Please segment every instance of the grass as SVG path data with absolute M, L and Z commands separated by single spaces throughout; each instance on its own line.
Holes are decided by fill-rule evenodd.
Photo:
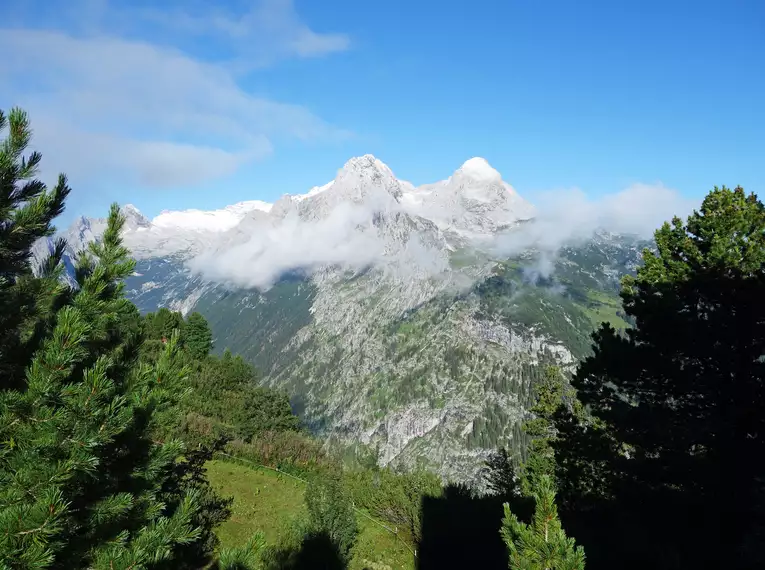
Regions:
M 278 538 L 285 520 L 291 516 L 296 516 L 305 511 L 303 499 L 304 487 L 302 483 L 287 476 L 265 470 L 254 469 L 231 462 L 213 460 L 206 464 L 208 477 L 213 487 L 223 496 L 233 496 L 232 515 L 217 531 L 223 547 L 243 545 L 256 531 L 263 531 L 267 543 L 274 543 Z
M 207 463 L 207 475 L 214 488 L 224 496 L 233 496 L 232 515 L 217 531 L 223 547 L 243 545 L 256 531 L 262 531 L 268 544 L 276 543 L 284 530 L 286 521 L 305 513 L 304 494 L 304 484 L 290 477 L 265 469 L 250 467 L 231 462 L 214 460 Z M 412 570 L 414 566 L 413 556 L 406 546 L 392 534 L 360 513 L 358 519 L 360 532 L 353 553 L 350 570 L 361 570 L 368 568 L 398 570 Z
M 621 303 L 621 299 L 617 296 L 612 296 L 600 291 L 590 290 L 586 293 L 589 301 L 586 311 L 595 326 L 599 327 L 601 322 L 609 322 L 614 328 L 621 329 L 629 328 L 629 324 L 616 314 L 622 308 Z

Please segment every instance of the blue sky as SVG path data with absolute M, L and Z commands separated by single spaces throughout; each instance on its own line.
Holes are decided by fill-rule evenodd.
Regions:
M 699 201 L 713 185 L 738 185 L 765 194 L 765 3 L 760 0 L 583 1 L 559 0 L 389 1 L 378 3 L 338 0 L 175 1 L 171 2 L 80 0 L 56 5 L 41 0 L 11 5 L 0 39 L 3 52 L 17 55 L 0 63 L 0 108 L 19 105 L 29 109 L 46 166 L 43 177 L 65 170 L 74 189 L 63 223 L 78 214 L 102 216 L 111 201 L 132 202 L 151 217 L 164 209 L 215 208 L 246 199 L 274 200 L 284 193 L 300 193 L 330 180 L 348 158 L 370 152 L 388 164 L 397 176 L 418 184 L 444 179 L 471 156 L 483 156 L 523 195 L 531 200 L 544 191 L 577 187 L 596 200 L 636 183 L 662 184 Z

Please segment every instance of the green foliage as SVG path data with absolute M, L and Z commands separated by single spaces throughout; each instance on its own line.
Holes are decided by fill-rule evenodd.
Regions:
M 488 458 L 486 469 L 487 485 L 491 494 L 505 498 L 503 523 L 501 534 L 509 551 L 509 567 L 516 570 L 551 569 L 584 569 L 584 550 L 580 547 L 575 547 L 573 539 L 567 538 L 558 519 L 553 480 L 556 472 L 556 459 L 554 446 L 559 434 L 554 420 L 562 413 L 581 414 L 581 406 L 559 369 L 554 366 L 548 366 L 543 379 L 535 385 L 535 402 L 529 410 L 530 416 L 523 424 L 523 430 L 531 438 L 526 459 L 519 464 L 520 477 L 516 477 L 517 455 L 512 456 L 503 448 Z M 518 515 L 526 511 L 528 506 L 523 497 L 532 499 L 535 503 L 531 526 L 521 522 Z
M 563 510 L 590 554 L 590 563 L 605 567 L 663 568 L 696 567 L 750 568 L 765 565 L 761 547 L 755 547 L 765 526 L 761 505 L 765 490 L 762 483 L 765 468 L 765 399 L 764 382 L 765 326 L 765 208 L 755 195 L 723 187 L 713 189 L 687 221 L 675 218 L 655 232 L 656 251 L 645 251 L 637 276 L 624 277 L 621 295 L 625 313 L 635 325 L 621 335 L 605 323 L 594 335 L 594 353 L 582 362 L 572 382 L 592 419 L 558 417 L 559 440 L 555 445 Z M 684 513 L 684 525 L 675 525 L 677 513 Z M 699 537 L 715 536 L 699 549 Z
M 63 212 L 65 200 L 70 191 L 63 174 L 59 176 L 57 185 L 49 191 L 36 177 L 42 156 L 39 152 L 33 152 L 26 158 L 24 153 L 31 139 L 32 132 L 26 112 L 14 107 L 7 116 L 0 110 L 0 132 L 8 130 L 8 134 L 0 146 L 0 218 L 3 222 L 0 226 L 0 276 L 4 283 L 13 282 L 19 275 L 31 275 L 30 259 L 32 247 L 37 239 L 54 234 L 53 219 Z
M 222 525 L 219 533 L 223 548 L 243 544 L 251 534 L 261 528 L 268 545 L 261 553 L 262 565 L 266 568 L 278 568 L 293 567 L 303 544 L 304 536 L 311 533 L 307 520 L 307 511 L 304 500 L 305 483 L 272 470 L 254 468 L 250 463 L 214 460 L 208 464 L 209 477 L 216 489 L 223 494 L 233 496 L 232 517 Z M 352 550 L 352 558 L 348 566 L 352 570 L 370 570 L 375 567 L 385 568 L 414 569 L 413 554 L 402 541 L 370 519 L 357 513 L 359 536 Z M 336 548 L 332 547 L 334 553 L 337 562 Z
M 555 418 L 561 413 L 565 413 L 569 410 L 577 414 L 581 413 L 581 405 L 558 367 L 549 366 L 542 381 L 536 387 L 536 401 L 529 411 L 531 417 L 523 423 L 523 430 L 531 438 L 526 459 L 521 468 L 521 489 L 524 494 L 530 496 L 538 486 L 541 477 L 555 477 L 556 463 L 554 446 L 558 436 L 558 431 L 555 425 Z
M 193 312 L 187 317 L 183 327 L 183 339 L 184 345 L 190 356 L 196 360 L 200 360 L 206 357 L 212 349 L 212 333 L 207 321 L 199 312 Z
M 169 338 L 176 329 L 181 333 L 181 338 L 183 338 L 184 328 L 184 323 L 182 315 L 178 312 L 172 311 L 166 308 L 162 307 L 155 313 L 150 313 L 145 316 L 146 326 L 146 333 L 148 338 L 154 340 L 161 340 Z
M 234 440 L 228 443 L 227 448 L 228 452 L 234 455 L 262 465 L 277 468 L 288 473 L 300 476 L 311 476 L 315 473 L 331 467 L 336 467 L 336 463 L 324 453 L 321 442 L 307 434 L 295 431 L 267 431 L 260 433 L 249 442 Z
M 256 570 L 261 568 L 260 560 L 260 556 L 265 547 L 265 542 L 261 533 L 258 533 L 251 537 L 246 544 L 240 547 L 231 547 L 222 549 L 214 567 L 215 570 Z
M 25 369 L 33 353 L 52 326 L 51 317 L 68 292 L 58 281 L 60 266 L 66 244 L 61 240 L 56 241 L 50 255 L 41 261 L 42 279 L 33 278 L 32 247 L 38 239 L 52 235 L 55 230 L 52 220 L 63 211 L 65 200 L 70 191 L 65 175 L 59 175 L 57 184 L 50 190 L 36 177 L 41 159 L 39 152 L 23 155 L 31 139 L 31 130 L 27 113 L 15 107 L 7 116 L 0 110 L 0 132 L 8 131 L 0 147 L 0 389 L 20 388 L 24 385 Z
M 441 495 L 442 487 L 440 479 L 432 473 L 421 471 L 397 473 L 388 468 L 352 471 L 345 474 L 346 485 L 356 507 L 364 509 L 374 516 L 385 521 L 403 533 L 412 544 L 416 544 L 421 538 L 421 504 L 424 497 L 436 497 Z
M 179 360 L 177 335 L 172 336 L 154 366 L 137 363 L 140 338 L 133 327 L 136 308 L 123 297 L 121 281 L 135 266 L 121 242 L 120 232 L 124 219 L 114 204 L 102 240 L 80 256 L 77 269 L 79 289 L 56 312 L 52 329 L 28 364 L 24 389 L 0 391 L 0 526 L 4 531 L 0 540 L 0 560 L 15 568 L 126 568 L 132 566 L 157 567 L 200 539 L 201 530 L 194 525 L 197 496 L 194 492 L 165 497 L 162 490 L 174 475 L 173 468 L 184 450 L 179 441 L 152 442 L 153 413 L 178 401 L 184 372 Z
M 192 494 L 197 498 L 195 511 L 191 519 L 194 526 L 199 529 L 199 539 L 177 551 L 172 561 L 164 566 L 169 569 L 176 570 L 182 569 L 195 570 L 203 563 L 211 563 L 220 543 L 216 531 L 231 515 L 232 498 L 223 498 L 214 489 L 208 480 L 206 466 L 212 458 L 214 452 L 222 448 L 223 442 L 219 441 L 211 445 L 192 450 L 187 450 L 182 458 L 174 463 L 171 476 L 167 479 L 162 489 L 163 500 L 169 505 L 178 504 L 187 494 Z
M 193 419 L 202 416 L 211 420 L 213 437 L 222 435 L 248 442 L 259 433 L 300 429 L 299 419 L 293 414 L 286 394 L 256 384 L 258 377 L 253 367 L 238 356 L 234 357 L 229 353 L 224 353 L 223 357 L 208 356 L 199 362 L 189 377 L 190 394 L 183 402 L 182 409 L 186 415 L 185 433 L 193 439 Z
M 490 455 L 486 462 L 484 473 L 487 489 L 490 494 L 502 497 L 511 497 L 520 494 L 518 478 L 516 474 L 516 462 L 511 454 L 505 448 L 501 448 Z
M 344 486 L 342 477 L 339 472 L 328 471 L 322 476 L 315 477 L 310 481 L 306 490 L 305 496 L 311 533 L 307 537 L 308 541 L 314 537 L 327 536 L 336 547 L 341 559 L 347 561 L 358 534 L 358 526 L 350 497 Z
M 531 525 L 523 523 L 512 513 L 508 504 L 504 504 L 504 516 L 500 533 L 509 551 L 509 560 L 508 567 L 512 570 L 585 570 L 585 555 L 581 546 L 576 547 L 574 539 L 567 537 L 562 527 L 558 516 L 552 479 L 545 474 L 537 478 L 533 495 L 536 505 Z

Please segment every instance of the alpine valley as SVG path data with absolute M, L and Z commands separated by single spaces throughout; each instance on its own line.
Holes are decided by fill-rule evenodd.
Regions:
M 590 333 L 602 320 L 624 329 L 618 294 L 620 276 L 635 270 L 647 241 L 594 227 L 589 231 L 568 231 L 560 220 L 543 219 L 484 159 L 471 158 L 445 181 L 418 187 L 397 179 L 386 165 L 368 154 L 348 161 L 333 181 L 299 196 L 286 195 L 273 204 L 253 200 L 215 211 L 164 212 L 151 221 L 130 204 L 122 207 L 127 219 L 124 239 L 138 261 L 136 272 L 127 282 L 130 298 L 146 313 L 163 306 L 185 313 L 198 310 L 210 321 L 217 351 L 229 348 L 251 360 L 262 373 L 264 383 L 284 389 L 309 427 L 331 445 L 375 450 L 378 464 L 406 468 L 418 466 L 433 470 L 450 480 L 475 481 L 487 454 L 502 445 L 519 451 L 525 446 L 520 428 L 535 382 L 550 362 L 569 370 L 590 348 Z M 104 220 L 80 218 L 65 234 L 70 256 L 103 232 Z M 48 241 L 37 244 L 40 252 L 54 245 Z

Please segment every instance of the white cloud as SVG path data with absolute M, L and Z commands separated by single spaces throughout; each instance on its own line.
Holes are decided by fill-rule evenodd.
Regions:
M 240 23 L 242 31 L 225 30 L 225 21 L 233 26 L 237 21 L 233 15 L 218 20 L 218 34 L 232 45 L 225 60 L 211 61 L 176 48 L 192 38 L 180 34 L 153 34 L 150 40 L 137 38 L 128 32 L 146 18 L 137 12 L 121 12 L 105 3 L 91 0 L 77 4 L 88 11 L 81 16 L 87 24 L 87 32 L 16 27 L 0 30 L 0 51 L 13 55 L 0 61 L 0 93 L 4 106 L 18 105 L 29 111 L 35 133 L 34 144 L 44 155 L 45 176 L 64 170 L 76 181 L 108 176 L 148 186 L 172 187 L 207 181 L 232 173 L 243 164 L 268 155 L 278 139 L 325 140 L 348 135 L 323 121 L 303 106 L 272 101 L 247 92 L 234 69 L 251 52 L 238 49 L 264 26 L 279 36 L 268 54 L 265 46 L 259 52 L 263 61 L 324 54 L 341 49 L 341 36 L 315 34 L 297 18 L 290 2 L 263 2 Z M 168 11 L 168 23 L 183 23 L 180 15 Z M 122 15 L 119 25 L 104 25 Z M 188 17 L 206 21 L 203 13 Z
M 371 225 L 372 211 L 369 205 L 340 202 L 325 217 L 317 220 L 307 221 L 301 219 L 293 209 L 283 220 L 272 225 L 266 221 L 247 229 L 248 237 L 240 243 L 228 243 L 193 258 L 189 263 L 191 270 L 202 274 L 209 279 L 230 284 L 236 287 L 266 289 L 286 273 L 292 271 L 302 271 L 309 274 L 324 266 L 338 266 L 350 270 L 359 270 L 382 259 L 384 245 Z
M 242 226 L 235 228 L 224 242 L 190 261 L 191 269 L 209 279 L 241 288 L 268 288 L 287 272 L 299 270 L 309 275 L 322 267 L 334 266 L 351 271 L 373 266 L 400 280 L 408 282 L 446 275 L 448 254 L 432 225 L 420 224 L 418 230 L 408 221 L 376 227 L 372 222 L 376 212 L 385 211 L 391 220 L 407 213 L 429 218 L 439 214 L 418 208 L 414 212 L 405 205 L 390 202 L 388 193 L 380 186 L 360 201 L 350 202 L 355 182 L 340 188 L 335 186 L 300 203 L 302 217 L 292 208 L 282 221 L 261 213 Z M 637 184 L 622 191 L 590 199 L 580 190 L 548 191 L 537 203 L 535 220 L 497 235 L 491 240 L 475 241 L 475 247 L 492 252 L 496 258 L 506 258 L 534 249 L 540 254 L 524 270 L 525 278 L 534 283 L 540 277 L 550 277 L 554 271 L 556 258 L 562 247 L 582 244 L 600 230 L 649 238 L 661 224 L 676 215 L 686 216 L 695 204 L 665 186 Z
M 239 54 L 238 67 L 246 69 L 268 64 L 280 59 L 292 57 L 312 58 L 347 50 L 351 43 L 349 35 L 340 33 L 316 33 L 300 20 L 292 0 L 260 0 L 237 12 L 226 12 L 207 3 L 201 4 L 194 10 L 185 5 L 183 10 L 149 9 L 137 12 L 139 16 L 164 28 L 197 37 L 216 38 L 235 48 Z
M 622 234 L 635 235 L 645 239 L 652 237 L 654 231 L 675 215 L 684 217 L 690 214 L 696 203 L 683 197 L 676 191 L 659 184 L 635 184 L 623 190 L 592 199 L 579 189 L 553 191 L 542 194 L 536 206 L 537 213 L 534 222 L 498 236 L 494 245 L 497 253 L 503 255 L 513 255 L 533 247 L 550 255 L 566 245 L 575 245 L 591 237 L 596 231 L 601 230 Z

